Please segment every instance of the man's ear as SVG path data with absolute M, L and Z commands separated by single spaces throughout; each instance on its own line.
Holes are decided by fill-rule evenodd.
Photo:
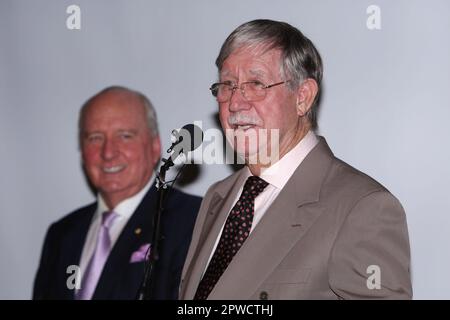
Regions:
M 152 138 L 151 145 L 153 156 L 154 165 L 155 167 L 157 163 L 161 157 L 161 150 L 162 148 L 160 138 L 159 136 L 153 136 Z
M 318 92 L 318 87 L 317 83 L 314 79 L 308 78 L 300 84 L 297 90 L 297 99 L 296 106 L 297 114 L 302 117 L 311 109 L 313 103 L 316 96 Z

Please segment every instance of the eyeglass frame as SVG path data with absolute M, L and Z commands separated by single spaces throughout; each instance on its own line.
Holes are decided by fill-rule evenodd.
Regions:
M 218 102 L 221 103 L 230 101 L 233 95 L 238 87 L 241 92 L 242 95 L 246 101 L 251 102 L 260 101 L 264 100 L 267 94 L 265 93 L 263 97 L 260 99 L 254 100 L 256 99 L 248 99 L 245 94 L 245 90 L 243 89 L 243 85 L 250 83 L 259 83 L 263 85 L 262 88 L 264 90 L 280 85 L 291 81 L 291 79 L 283 81 L 267 85 L 258 80 L 242 82 L 239 86 L 236 84 L 224 82 L 220 82 L 214 83 L 211 85 L 209 89 Z M 217 94 L 214 94 L 214 90 L 216 90 L 214 87 L 220 85 L 227 85 L 231 87 L 232 92 L 228 100 L 220 101 L 217 98 L 218 91 L 218 87 L 216 93 Z

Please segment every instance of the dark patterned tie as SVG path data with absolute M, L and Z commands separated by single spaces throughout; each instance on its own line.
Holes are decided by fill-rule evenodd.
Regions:
M 255 199 L 264 189 L 269 184 L 265 181 L 257 176 L 250 176 L 245 183 L 242 193 L 240 197 L 232 209 L 225 223 L 220 240 L 197 290 L 194 300 L 203 300 L 207 298 L 221 276 L 235 255 L 247 238 L 250 232 L 253 220 Z

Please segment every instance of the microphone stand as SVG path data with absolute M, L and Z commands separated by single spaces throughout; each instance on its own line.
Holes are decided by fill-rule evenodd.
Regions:
M 154 283 L 153 275 L 156 262 L 159 260 L 159 246 L 161 238 L 161 216 L 164 210 L 164 200 L 168 190 L 168 186 L 165 180 L 166 173 L 174 164 L 171 156 L 167 159 L 162 158 L 163 164 L 160 169 L 160 171 L 156 178 L 157 198 L 157 210 L 153 220 L 153 232 L 150 250 L 150 255 L 145 268 L 144 278 L 139 293 L 138 300 L 148 300 L 152 298 L 152 294 Z
M 174 164 L 173 160 L 185 152 L 187 157 L 187 152 L 194 150 L 200 145 L 203 139 L 203 133 L 201 129 L 191 123 L 183 127 L 184 133 L 193 137 L 199 134 L 201 139 L 199 144 L 188 144 L 182 145 L 179 143 L 183 142 L 183 136 L 177 130 L 173 130 L 171 134 L 175 137 L 175 141 L 167 151 L 169 153 L 173 151 L 173 154 L 167 159 L 163 158 L 162 160 L 163 164 L 156 178 L 157 196 L 157 208 L 153 221 L 153 233 L 151 243 L 149 260 L 146 262 L 144 278 L 137 296 L 138 300 L 147 300 L 152 299 L 153 288 L 155 284 L 154 273 L 155 266 L 159 258 L 159 248 L 161 240 L 161 219 L 164 209 L 164 202 L 167 195 L 168 185 L 165 179 L 166 173 Z M 178 150 L 174 151 L 175 146 L 181 146 Z M 176 180 L 177 175 L 172 182 Z M 183 169 L 184 165 L 180 171 Z

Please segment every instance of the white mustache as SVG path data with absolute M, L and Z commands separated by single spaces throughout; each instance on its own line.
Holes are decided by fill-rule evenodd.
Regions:
M 238 113 L 233 113 L 235 114 L 231 114 L 228 118 L 228 123 L 231 125 L 243 124 L 250 125 L 260 125 L 262 124 L 260 119 L 254 116 Z

